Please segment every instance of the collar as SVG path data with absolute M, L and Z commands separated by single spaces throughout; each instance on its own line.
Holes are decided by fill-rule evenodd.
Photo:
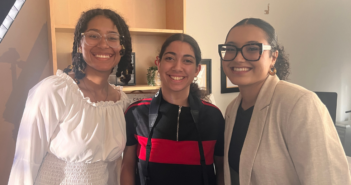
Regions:
M 258 110 L 261 110 L 267 106 L 270 105 L 276 86 L 280 80 L 279 79 L 277 76 L 277 75 L 272 76 L 270 75 L 269 74 L 261 89 L 256 100 L 256 102 L 254 106 L 258 108 Z
M 150 104 L 149 113 L 149 130 L 153 129 L 152 128 L 155 124 L 158 114 L 161 103 L 163 98 L 162 97 L 162 89 L 160 89 L 154 96 Z M 188 100 L 192 117 L 195 123 L 198 123 L 199 116 L 200 110 L 201 109 L 203 105 L 200 99 L 194 95 L 193 95 L 190 93 L 189 92 Z

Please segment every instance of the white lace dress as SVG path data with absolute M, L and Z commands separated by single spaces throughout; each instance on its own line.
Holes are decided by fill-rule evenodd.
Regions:
M 48 77 L 40 82 L 30 90 L 18 134 L 17 140 L 15 157 L 9 181 L 9 185 L 21 185 L 25 184 L 52 185 L 60 184 L 69 185 L 81 185 L 85 184 L 94 185 L 117 184 L 117 176 L 119 167 L 116 161 L 120 161 L 121 155 L 126 143 L 126 134 L 124 112 L 130 102 L 126 95 L 122 91 L 120 87 L 116 86 L 114 88 L 120 90 L 121 96 L 121 100 L 114 102 L 104 102 L 92 103 L 89 98 L 85 98 L 75 82 L 66 74 L 59 70 L 56 75 Z

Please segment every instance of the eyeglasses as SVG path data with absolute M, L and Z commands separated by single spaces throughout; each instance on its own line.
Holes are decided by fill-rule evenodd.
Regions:
M 95 31 L 87 31 L 89 32 L 82 33 L 80 34 L 84 37 L 84 41 L 86 45 L 91 46 L 95 46 L 100 42 L 102 38 L 101 34 Z M 107 44 L 108 45 L 113 48 L 116 48 L 120 46 L 121 37 L 124 38 L 116 33 L 106 33 L 108 34 L 104 34 L 105 39 Z
M 252 44 L 248 44 L 244 45 L 240 48 L 230 44 L 219 44 L 218 47 L 218 51 L 222 61 L 230 61 L 234 60 L 238 53 L 240 51 L 244 59 L 248 61 L 258 61 L 260 58 L 264 50 L 270 50 L 273 48 L 269 45 L 265 45 L 261 43 L 250 43 Z

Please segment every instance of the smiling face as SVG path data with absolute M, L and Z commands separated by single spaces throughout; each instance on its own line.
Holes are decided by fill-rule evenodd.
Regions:
M 249 61 L 245 60 L 239 51 L 237 55 L 232 61 L 222 61 L 223 70 L 232 83 L 241 86 L 247 86 L 263 82 L 266 78 L 271 67 L 274 66 L 276 60 L 276 56 L 278 56 L 278 51 L 274 52 L 271 56 L 270 51 L 265 50 L 258 61 Z M 240 48 L 244 45 L 252 43 L 261 43 L 265 45 L 269 45 L 266 33 L 260 28 L 253 25 L 243 25 L 233 28 L 229 33 L 225 44 L 230 44 Z
M 158 69 L 160 76 L 162 84 L 162 91 L 169 93 L 174 92 L 189 93 L 190 85 L 193 81 L 195 76 L 197 76 L 200 70 L 201 66 L 196 64 L 196 60 L 193 48 L 188 43 L 180 41 L 174 41 L 169 44 L 162 56 L 162 57 L 158 63 Z
M 99 15 L 90 20 L 87 26 L 85 33 L 90 32 L 95 32 L 99 33 L 102 37 L 100 41 L 95 45 L 89 45 L 84 41 L 85 37 L 82 38 L 80 46 L 82 50 L 82 54 L 85 61 L 87 65 L 85 70 L 94 70 L 102 72 L 111 72 L 111 69 L 116 66 L 119 62 L 121 58 L 120 51 L 122 47 L 119 43 L 117 47 L 113 48 L 108 45 L 106 41 L 105 34 L 111 34 L 109 33 L 119 34 L 116 26 L 110 19 L 103 16 Z

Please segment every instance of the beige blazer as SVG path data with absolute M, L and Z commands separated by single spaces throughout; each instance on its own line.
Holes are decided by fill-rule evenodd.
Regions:
M 258 96 L 253 112 L 250 123 L 240 157 L 239 174 L 240 185 L 298 185 L 302 184 L 315 185 L 347 185 L 351 184 L 350 174 L 347 160 L 335 127 L 325 106 L 314 93 L 299 86 L 288 82 L 279 80 L 276 76 L 269 76 L 265 82 Z M 229 147 L 237 111 L 241 100 L 241 94 L 230 103 L 227 108 L 225 118 L 226 122 L 224 156 L 224 172 L 226 185 L 231 185 L 231 181 L 230 170 L 228 160 Z

